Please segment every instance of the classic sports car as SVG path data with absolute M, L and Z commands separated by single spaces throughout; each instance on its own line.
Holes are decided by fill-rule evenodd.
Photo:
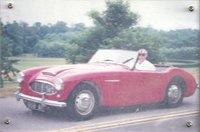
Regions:
M 102 49 L 97 51 L 87 64 L 64 65 L 56 66 L 47 66 L 28 69 L 19 73 L 17 79 L 20 84 L 19 90 L 16 94 L 17 100 L 23 99 L 24 104 L 31 110 L 44 110 L 48 108 L 60 107 L 66 110 L 72 118 L 83 120 L 91 118 L 99 106 L 107 106 L 111 107 L 139 105 L 153 103 L 161 103 L 168 107 L 177 107 L 182 103 L 183 97 L 191 96 L 195 92 L 196 86 L 195 80 L 191 74 L 179 68 L 170 66 L 156 66 L 156 71 L 141 71 L 134 69 L 138 55 L 137 51 L 118 50 L 108 50 Z

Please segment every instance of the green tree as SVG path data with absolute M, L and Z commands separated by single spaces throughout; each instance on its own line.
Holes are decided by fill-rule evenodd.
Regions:
M 189 29 L 180 29 L 176 30 L 172 30 L 164 33 L 165 39 L 164 37 L 165 44 L 164 42 L 160 50 L 163 54 L 163 56 L 167 59 L 181 59 L 186 60 L 184 59 L 191 60 L 198 59 L 200 55 L 199 54 L 199 46 L 198 42 L 199 34 L 199 30 Z
M 16 75 L 17 71 L 18 72 L 20 71 L 13 66 L 13 65 L 19 61 L 20 60 L 12 59 L 7 58 L 12 55 L 12 48 L 14 44 L 14 43 L 11 39 L 6 36 L 3 23 L 0 20 L 0 58 L 1 56 L 0 61 L 0 87 L 3 87 L 4 86 L 3 83 L 4 80 L 2 80 L 6 78 L 10 81 L 12 81 L 12 78 L 10 77 L 10 73 L 13 73 L 13 75 Z
M 177 30 L 171 30 L 165 33 L 166 41 L 165 45 L 162 46 L 172 48 L 189 47 L 196 47 L 200 46 L 198 44 L 199 31 L 198 30 L 190 29 L 179 29 Z
M 78 32 L 82 31 L 86 28 L 84 23 L 79 23 L 75 24 L 71 27 L 69 27 L 68 31 L 73 32 L 77 32 L 78 30 Z
M 2 30 L 4 36 L 8 37 L 10 39 L 14 42 L 14 45 L 11 46 L 13 46 L 12 49 L 12 55 L 18 55 L 22 53 L 23 53 L 23 39 L 22 34 L 23 34 L 21 29 L 19 25 L 15 20 L 13 23 L 8 23 L 1 28 L 3 28 L 3 32 Z
M 44 40 L 40 40 L 36 45 L 34 48 L 35 53 L 39 56 L 46 57 L 65 57 L 66 51 L 66 45 L 60 40 L 55 41 L 51 42 L 48 42 Z
M 163 44 L 163 40 L 164 36 L 162 32 L 160 31 L 155 31 L 150 28 L 135 28 L 133 29 L 128 29 L 121 32 L 116 36 L 113 38 L 111 38 L 104 40 L 105 45 L 102 45 L 101 48 L 110 48 L 123 49 L 127 49 L 136 51 L 142 48 L 144 48 L 148 50 L 149 54 L 149 60 L 155 63 L 159 63 L 158 62 L 163 60 L 163 59 L 160 53 L 159 47 Z
M 65 55 L 66 57 L 67 62 L 70 63 L 75 64 L 76 63 L 78 58 L 80 59 L 80 56 L 78 56 L 79 54 L 79 49 L 78 45 L 74 44 L 68 44 L 66 48 L 67 50 Z
M 82 58 L 81 60 L 88 61 L 92 54 L 101 46 L 107 44 L 106 42 L 105 44 L 105 40 L 113 38 L 119 34 L 121 32 L 125 30 L 133 27 L 137 24 L 138 16 L 138 15 L 130 11 L 129 7 L 129 3 L 121 0 L 118 0 L 114 1 L 107 1 L 106 4 L 106 10 L 101 13 L 97 11 L 92 10 L 89 14 L 89 16 L 93 19 L 95 26 L 84 30 L 81 34 L 80 37 L 77 37 L 70 42 L 78 45 L 80 53 L 76 55 Z
M 106 4 L 106 10 L 101 13 L 100 13 L 97 11 L 91 11 L 89 15 L 93 19 L 96 26 L 96 27 L 100 26 L 104 28 L 104 30 L 105 36 L 111 38 L 117 35 L 117 34 L 125 29 L 129 28 L 136 25 L 138 20 L 138 15 L 130 11 L 129 3 L 121 0 L 117 0 L 115 1 L 107 1 Z
M 68 31 L 68 27 L 66 23 L 61 21 L 58 21 L 56 24 L 52 25 L 50 29 L 52 31 L 50 32 L 57 33 L 63 33 Z
M 67 56 L 65 55 L 67 51 L 66 48 L 67 46 L 70 42 L 73 36 L 75 36 L 78 34 L 75 32 L 69 32 L 65 33 L 55 33 L 47 34 L 43 39 L 39 40 L 37 44 L 34 47 L 34 54 L 35 52 L 38 56 L 53 57 L 63 57 Z
M 42 23 L 38 22 L 34 23 L 34 24 L 31 28 L 32 30 L 38 38 L 39 39 L 43 39 L 49 32 L 50 34 L 50 27 L 47 25 L 42 25 Z

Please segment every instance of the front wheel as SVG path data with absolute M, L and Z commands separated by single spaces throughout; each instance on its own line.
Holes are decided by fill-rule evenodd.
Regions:
M 72 93 L 68 101 L 68 114 L 69 114 L 71 118 L 79 120 L 86 120 L 91 118 L 94 114 L 96 110 L 98 103 L 98 96 L 96 92 L 93 87 L 87 84 L 85 84 L 77 87 Z
M 172 80 L 168 86 L 166 93 L 165 101 L 164 101 L 166 106 L 170 108 L 176 107 L 180 105 L 182 103 L 184 94 L 184 82 L 182 80 L 178 79 L 173 79 L 175 80 Z

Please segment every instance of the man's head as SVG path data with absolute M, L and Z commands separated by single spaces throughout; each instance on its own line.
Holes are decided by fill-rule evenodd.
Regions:
M 141 61 L 147 60 L 145 59 L 148 57 L 148 53 L 146 49 L 142 49 L 138 50 L 138 59 Z

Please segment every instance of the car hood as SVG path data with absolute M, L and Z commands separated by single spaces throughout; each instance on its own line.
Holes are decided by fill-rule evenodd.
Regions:
M 82 64 L 68 65 L 64 65 L 56 66 L 46 69 L 42 71 L 42 74 L 46 75 L 57 76 L 58 74 L 67 73 L 65 74 L 70 73 L 81 73 L 85 72 L 89 73 L 87 72 L 103 71 L 109 71 L 124 70 L 129 68 L 127 67 L 122 65 L 116 64 L 99 63 L 92 63 L 88 64 Z

